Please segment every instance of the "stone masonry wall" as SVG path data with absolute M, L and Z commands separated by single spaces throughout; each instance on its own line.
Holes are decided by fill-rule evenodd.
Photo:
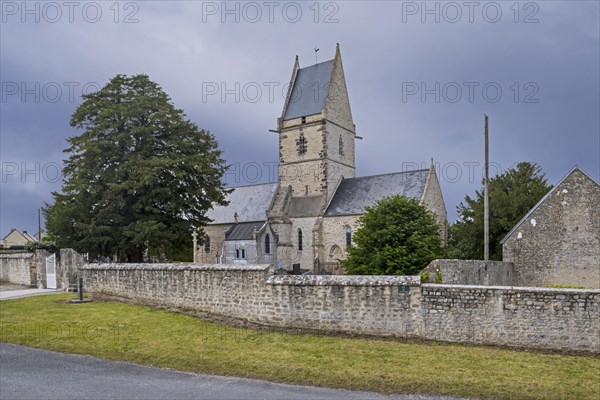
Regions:
M 34 255 L 31 253 L 19 253 L 15 254 L 0 254 L 0 280 L 1 280 L 17 284 L 28 285 L 34 285 L 36 281 L 35 271 L 35 264 Z
M 84 263 L 84 257 L 71 248 L 64 249 L 60 249 L 59 255 L 60 255 L 57 265 L 57 283 L 59 288 L 69 291 L 74 291 L 77 287 L 78 270 Z
M 600 288 L 600 186 L 580 170 L 576 169 L 560 183 L 503 244 L 503 261 L 515 262 L 515 285 L 538 286 L 563 285 Z
M 442 259 L 438 259 L 431 262 L 421 273 L 422 277 L 424 273 L 428 274 L 428 283 L 436 283 L 437 271 L 439 270 L 441 275 L 442 281 L 437 283 L 466 285 L 509 286 L 513 286 L 513 276 L 514 264 L 509 262 L 472 260 Z
M 439 225 L 441 229 L 441 233 L 440 234 L 444 245 L 447 244 L 448 229 L 447 218 L 447 212 L 440 185 L 435 169 L 431 168 L 427 178 L 428 180 L 426 187 L 421 200 L 424 205 L 435 215 L 436 221 Z
M 225 233 L 233 224 L 220 224 L 216 225 L 209 225 L 204 228 L 204 233 L 210 237 L 210 245 L 206 253 L 207 248 L 204 243 L 199 238 L 198 243 L 199 243 L 196 252 L 197 262 L 204 264 L 217 264 L 217 255 L 222 256 L 222 246 L 225 239 Z
M 441 285 L 423 284 L 420 291 L 419 308 L 414 325 L 421 338 L 449 341 L 550 349 L 559 350 L 583 350 L 596 353 L 600 352 L 599 318 L 600 291 L 556 289 Z
M 34 271 L 36 283 L 38 288 L 47 288 L 46 262 L 46 257 L 48 257 L 52 254 L 48 251 L 43 249 L 36 249 L 34 255 L 34 263 L 35 267 Z M 56 260 L 56 267 L 57 285 L 58 283 L 58 279 L 60 275 L 59 271 L 60 269 L 60 260 Z
M 327 262 L 334 262 L 338 259 L 344 259 L 347 257 L 346 234 L 346 227 L 349 226 L 354 234 L 358 228 L 358 222 L 357 222 L 359 215 L 346 215 L 344 216 L 328 216 L 323 218 L 322 229 L 323 245 L 323 253 L 319 255 L 320 260 Z M 337 253 L 337 249 L 339 249 L 339 253 Z
M 306 193 L 306 186 L 308 186 L 308 195 L 315 195 L 322 194 L 322 180 L 326 172 L 323 167 L 323 161 L 320 155 L 323 145 L 323 131 L 325 127 L 320 119 L 313 123 L 312 118 L 306 122 L 308 123 L 283 131 L 280 135 L 279 139 L 280 143 L 279 159 L 279 177 L 278 181 L 282 187 L 292 186 L 293 196 L 304 196 Z M 301 135 L 305 138 L 306 150 L 305 154 L 299 154 L 297 141 L 300 140 Z
M 125 297 L 141 302 L 189 308 L 274 327 L 296 328 L 369 335 L 428 339 L 453 342 L 487 344 L 600 353 L 599 316 L 600 290 L 519 288 L 420 284 L 419 277 L 385 276 L 270 276 L 268 264 L 238 267 L 199 265 L 137 264 L 87 264 L 82 267 L 87 290 Z
M 313 243 L 315 239 L 313 229 L 317 219 L 316 217 L 309 217 L 305 218 L 292 218 L 292 238 L 293 248 L 289 250 L 290 255 L 285 255 L 282 251 L 278 253 L 278 257 L 290 261 L 289 269 L 295 263 L 299 263 L 303 269 L 313 270 L 315 253 Z M 302 250 L 299 250 L 298 241 L 298 229 L 302 230 Z

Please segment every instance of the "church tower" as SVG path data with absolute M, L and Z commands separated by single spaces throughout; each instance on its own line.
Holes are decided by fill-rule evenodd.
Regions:
M 355 126 L 353 122 L 345 80 L 340 51 L 338 43 L 334 59 L 309 66 L 300 68 L 297 56 L 294 66 L 290 84 L 281 116 L 278 120 L 279 148 L 279 184 L 282 189 L 291 187 L 291 197 L 320 196 L 323 207 L 333 194 L 342 178 L 351 178 L 355 176 Z
M 352 118 L 340 52 L 338 44 L 334 59 L 301 68 L 297 56 L 281 117 L 277 119 L 277 132 L 279 136 L 279 165 L 278 188 L 267 214 L 269 228 L 277 242 L 276 257 L 278 267 L 291 269 L 294 265 L 311 270 L 316 258 L 323 248 L 320 228 L 325 207 L 331 199 L 342 179 L 355 177 L 355 126 Z

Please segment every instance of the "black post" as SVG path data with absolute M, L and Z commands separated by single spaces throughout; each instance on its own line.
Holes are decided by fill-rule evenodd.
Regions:
M 84 277 L 80 276 L 78 278 L 78 287 L 79 301 L 83 301 L 84 298 L 83 293 L 83 278 Z

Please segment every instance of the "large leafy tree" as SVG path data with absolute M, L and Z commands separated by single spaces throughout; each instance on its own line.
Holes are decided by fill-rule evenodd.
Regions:
M 46 227 L 58 246 L 68 246 L 95 254 L 110 255 L 117 254 L 119 258 L 134 262 L 141 260 L 145 249 L 166 251 L 179 248 L 189 243 L 192 229 L 203 227 L 208 221 L 204 214 L 213 202 L 224 204 L 227 190 L 222 187 L 221 179 L 226 167 L 214 137 L 188 120 L 182 110 L 175 108 L 168 95 L 145 75 L 126 76 L 118 75 L 99 91 L 82 96 L 84 100 L 72 116 L 70 125 L 84 132 L 68 139 L 69 146 L 65 151 L 71 156 L 65 161 L 62 193 L 53 192 L 54 204 L 45 207 Z
M 440 228 L 431 212 L 417 200 L 399 196 L 390 196 L 379 201 L 372 207 L 366 207 L 365 212 L 358 220 L 360 226 L 353 236 L 353 245 L 348 252 L 348 258 L 342 261 L 342 265 L 348 274 L 399 275 L 415 275 L 430 263 L 429 262 L 442 254 L 442 243 L 440 233 Z
M 523 162 L 491 179 L 489 183 L 489 216 L 490 260 L 502 260 L 502 251 L 500 241 L 510 230 L 552 187 L 548 184 L 540 167 L 534 163 Z M 457 206 L 458 221 L 450 226 L 449 233 L 449 256 L 462 259 L 483 259 L 484 251 L 484 224 L 483 220 L 484 206 L 483 189 L 476 192 L 475 197 L 466 196 L 464 201 Z

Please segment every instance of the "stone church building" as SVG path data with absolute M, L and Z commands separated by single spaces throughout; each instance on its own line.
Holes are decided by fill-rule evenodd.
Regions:
M 195 263 L 272 263 L 275 267 L 297 272 L 309 270 L 318 273 L 343 273 L 337 261 L 345 258 L 347 250 L 352 244 L 352 234 L 357 228 L 357 219 L 363 214 L 366 207 L 387 196 L 398 194 L 417 199 L 435 214 L 445 239 L 447 213 L 433 162 L 430 168 L 356 178 L 355 163 L 355 140 L 359 139 L 351 112 L 340 52 L 338 44 L 334 59 L 301 68 L 297 56 L 293 69 L 289 88 L 281 116 L 277 121 L 277 133 L 279 137 L 279 157 L 278 182 L 237 187 L 228 196 L 228 206 L 215 206 L 206 214 L 213 222 L 205 228 L 204 244 L 195 249 Z

